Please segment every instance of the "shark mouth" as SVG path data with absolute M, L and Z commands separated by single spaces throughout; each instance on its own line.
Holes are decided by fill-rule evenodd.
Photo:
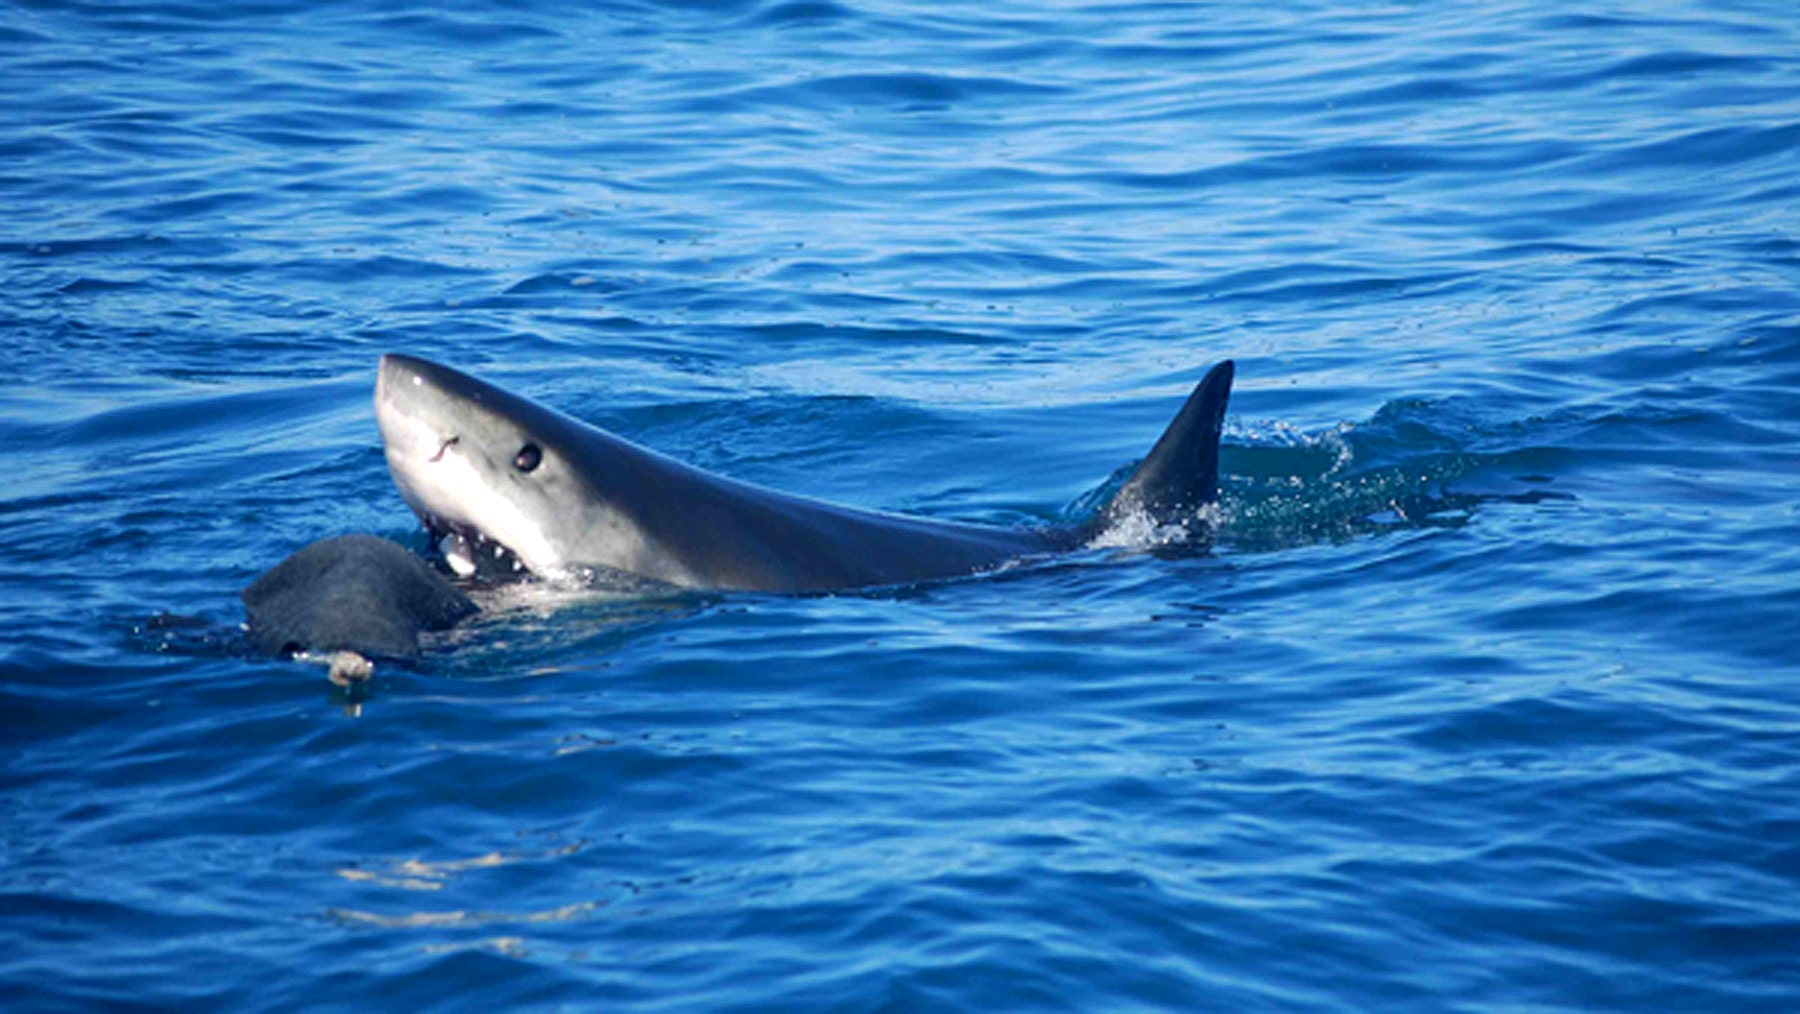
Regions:
M 451 571 L 459 578 L 483 582 L 501 582 L 517 580 L 529 576 L 530 571 L 513 551 L 471 525 L 455 522 L 433 515 L 424 515 L 421 520 L 435 547 Z

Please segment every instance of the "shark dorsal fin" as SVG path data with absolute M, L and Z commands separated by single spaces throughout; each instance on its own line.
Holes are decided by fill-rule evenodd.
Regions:
M 1130 515 L 1142 514 L 1155 524 L 1181 524 L 1193 519 L 1199 509 L 1216 501 L 1218 493 L 1218 457 L 1223 419 L 1235 370 L 1234 362 L 1227 360 L 1215 365 L 1200 382 L 1152 450 L 1113 497 L 1086 527 L 1097 535 Z

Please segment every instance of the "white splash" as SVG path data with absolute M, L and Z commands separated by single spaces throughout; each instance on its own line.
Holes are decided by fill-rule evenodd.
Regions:
M 1207 505 L 1181 521 L 1160 522 L 1141 509 L 1134 509 L 1121 515 L 1089 541 L 1086 547 L 1094 549 L 1122 549 L 1130 551 L 1144 551 L 1186 544 L 1214 529 L 1220 520 L 1220 512 L 1217 503 Z

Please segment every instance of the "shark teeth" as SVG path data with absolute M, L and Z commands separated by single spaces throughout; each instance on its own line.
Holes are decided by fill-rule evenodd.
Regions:
M 422 518 L 423 524 L 445 562 L 458 578 L 468 579 L 481 574 L 488 578 L 527 574 L 526 569 L 516 555 L 500 542 L 491 539 L 482 532 L 467 525 L 448 521 L 435 515 Z
M 468 540 L 458 533 L 451 533 L 442 537 L 438 542 L 438 549 L 451 569 L 458 577 L 467 578 L 473 575 L 477 568 Z

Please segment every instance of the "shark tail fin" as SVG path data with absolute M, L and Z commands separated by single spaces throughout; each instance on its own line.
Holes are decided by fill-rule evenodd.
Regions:
M 1223 420 L 1235 371 L 1235 364 L 1228 359 L 1214 366 L 1203 378 L 1151 451 L 1118 491 L 1082 529 L 1089 538 L 1100 535 L 1129 518 L 1142 516 L 1154 525 L 1185 524 L 1195 519 L 1199 509 L 1217 501 L 1219 449 Z

